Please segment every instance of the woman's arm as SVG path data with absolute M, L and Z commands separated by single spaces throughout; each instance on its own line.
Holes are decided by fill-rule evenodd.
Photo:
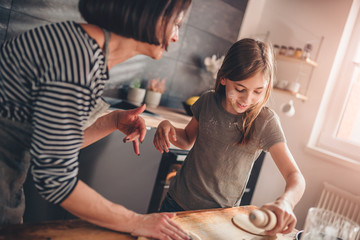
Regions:
M 169 213 L 164 213 L 148 214 L 142 215 L 129 210 L 122 206 L 109 201 L 103 197 L 80 180 L 79 180 L 73 191 L 60 205 L 66 210 L 84 220 L 103 227 L 117 231 L 130 233 L 134 236 L 145 236 L 160 239 L 189 239 L 185 231 L 184 231 L 174 222 L 170 219 L 175 216 L 175 214 Z
M 285 233 L 290 233 L 295 226 L 296 222 L 296 218 L 293 212 L 294 207 L 300 200 L 305 190 L 305 180 L 296 163 L 291 153 L 286 144 L 282 142 L 274 145 L 269 149 L 271 155 L 274 161 L 286 182 L 285 192 L 274 202 L 262 206 L 273 211 L 277 216 L 278 223 L 275 228 L 268 232 L 269 235 L 273 235 L 278 232 Z
M 99 140 L 108 135 L 116 130 L 119 130 L 127 136 L 122 140 L 125 142 L 133 141 L 134 151 L 138 156 L 140 154 L 139 147 L 139 141 L 142 142 L 145 137 L 146 133 L 146 129 L 145 122 L 142 118 L 137 115 L 141 114 L 145 109 L 145 105 L 140 107 L 135 109 L 125 111 L 123 110 L 116 110 L 109 113 L 97 119 L 94 124 L 93 124 L 84 131 L 83 138 L 83 143 L 82 148 L 83 148 Z
M 170 143 L 174 144 L 177 147 L 184 149 L 190 149 L 194 143 L 198 133 L 199 124 L 197 120 L 193 117 L 184 129 L 176 128 L 167 120 L 162 121 L 159 125 L 156 131 L 154 138 L 154 144 L 157 150 L 159 150 L 161 153 L 169 151 Z

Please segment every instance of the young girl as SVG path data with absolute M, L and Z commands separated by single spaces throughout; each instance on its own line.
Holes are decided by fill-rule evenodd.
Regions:
M 277 216 L 278 224 L 267 234 L 286 233 L 291 232 L 297 222 L 292 210 L 302 196 L 305 186 L 305 181 L 289 150 L 277 115 L 265 105 L 269 98 L 272 87 L 274 74 L 274 57 L 270 45 L 253 39 L 244 39 L 237 42 L 230 48 L 218 73 L 214 91 L 204 93 L 192 107 L 193 117 L 184 129 L 175 128 L 170 122 L 166 120 L 160 123 L 154 138 L 154 145 L 161 152 L 168 151 L 171 143 L 180 148 L 185 149 L 192 147 L 181 169 L 176 176 L 162 205 L 161 211 L 176 211 L 239 206 L 246 185 L 254 162 L 262 151 L 269 151 L 286 182 L 285 192 L 273 202 L 262 206 L 273 211 Z

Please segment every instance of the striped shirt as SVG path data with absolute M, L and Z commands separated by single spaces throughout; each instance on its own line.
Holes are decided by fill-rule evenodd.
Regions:
M 50 202 L 57 204 L 62 202 L 73 190 L 77 182 L 78 166 L 78 154 L 83 141 L 83 129 L 91 113 L 100 101 L 105 82 L 109 77 L 102 50 L 96 42 L 77 23 L 69 21 L 42 26 L 24 33 L 15 38 L 5 42 L 0 48 L 0 116 L 14 121 L 31 124 L 33 129 L 30 153 L 32 158 L 31 170 L 35 184 L 41 195 Z

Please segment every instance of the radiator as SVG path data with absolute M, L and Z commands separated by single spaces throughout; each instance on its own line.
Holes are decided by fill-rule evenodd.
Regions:
M 360 225 L 360 196 L 358 196 L 346 191 L 326 182 L 325 182 L 317 207 L 329 210 L 335 212 L 352 220 Z M 360 240 L 360 232 L 355 239 Z

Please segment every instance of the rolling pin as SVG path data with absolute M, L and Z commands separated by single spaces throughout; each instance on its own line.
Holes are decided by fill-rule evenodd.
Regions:
M 271 211 L 266 209 L 255 209 L 257 210 L 253 210 L 249 215 L 249 219 L 252 224 L 259 228 L 266 230 L 266 231 L 271 230 L 276 226 L 277 222 L 277 218 L 274 212 Z

